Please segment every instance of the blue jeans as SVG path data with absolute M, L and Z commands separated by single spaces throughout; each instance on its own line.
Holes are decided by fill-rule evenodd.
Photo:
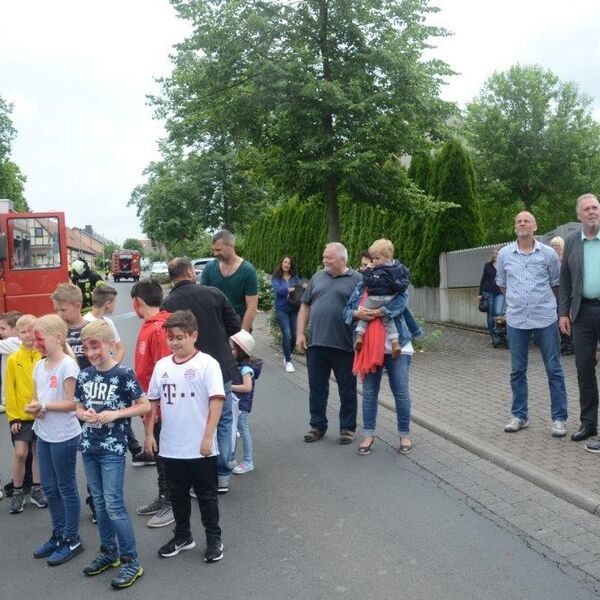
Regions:
M 220 480 L 228 481 L 231 474 L 231 469 L 228 463 L 233 458 L 234 450 L 232 438 L 233 432 L 233 415 L 232 411 L 233 399 L 233 394 L 231 390 L 231 381 L 224 383 L 225 393 L 225 399 L 217 429 L 217 441 L 219 452 L 217 460 L 217 472 Z
M 47 499 L 53 529 L 56 536 L 62 536 L 67 539 L 75 539 L 79 534 L 80 500 L 77 486 L 76 473 L 76 461 L 80 435 L 63 442 L 47 442 L 40 438 L 37 439 L 37 452 L 42 486 Z
M 410 421 L 411 403 L 409 393 L 409 369 L 412 357 L 402 354 L 398 359 L 392 359 L 391 354 L 384 354 L 384 365 L 372 373 L 367 374 L 363 381 L 363 436 L 375 436 L 377 412 L 378 408 L 378 397 L 384 367 L 386 369 L 390 386 L 395 402 L 398 432 L 401 437 L 406 437 L 410 435 Z
M 567 409 L 567 397 L 564 376 L 560 359 L 560 338 L 557 324 L 556 322 L 544 328 L 532 329 L 519 329 L 507 326 L 507 334 L 511 359 L 511 369 L 510 378 L 512 393 L 512 406 L 511 411 L 514 416 L 524 420 L 528 418 L 528 395 L 527 372 L 530 339 L 532 335 L 541 353 L 548 379 L 551 403 L 551 420 L 566 420 L 568 416 Z
M 498 336 L 494 333 L 495 326 L 494 317 L 500 316 L 504 314 L 504 295 L 500 294 L 494 294 L 490 292 L 483 292 L 482 295 L 488 299 L 487 322 L 487 326 L 492 342 L 498 342 Z
M 281 330 L 282 340 L 282 349 L 286 362 L 291 361 L 291 357 L 292 351 L 296 337 L 296 328 L 298 311 L 294 311 L 290 312 L 286 310 L 276 309 L 275 314 Z
M 340 423 L 340 431 L 347 430 L 356 431 L 357 400 L 356 379 L 352 372 L 353 357 L 355 353 L 323 346 L 310 346 L 307 351 L 307 365 L 309 388 L 310 422 L 311 427 L 326 431 L 328 426 L 328 422 L 326 412 L 329 393 L 329 378 L 333 370 L 338 387 L 340 399 L 339 419 Z
M 116 548 L 118 539 L 118 547 L 120 556 L 134 559 L 137 558 L 136 542 L 132 523 L 124 501 L 124 475 L 126 463 L 126 455 L 120 456 L 109 452 L 97 453 L 84 452 L 82 457 L 88 485 L 95 506 L 101 543 L 109 553 Z
M 238 420 L 238 430 L 240 434 L 240 440 L 243 446 L 243 455 L 242 462 L 243 462 L 249 465 L 253 465 L 253 452 L 252 439 L 248 421 L 249 413 L 245 411 L 241 411 Z

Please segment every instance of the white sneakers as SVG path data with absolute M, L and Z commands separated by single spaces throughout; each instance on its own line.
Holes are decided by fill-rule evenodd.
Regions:
M 285 368 L 286 372 L 290 373 L 294 373 L 295 371 L 295 369 L 291 361 L 287 361 L 289 362 L 285 362 Z

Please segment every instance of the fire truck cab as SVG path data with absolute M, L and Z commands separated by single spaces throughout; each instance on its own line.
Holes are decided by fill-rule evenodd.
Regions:
M 34 212 L 20 213 L 14 212 L 11 200 L 0 200 L 0 312 L 14 310 L 39 316 L 53 311 L 50 295 L 59 283 L 69 281 L 65 221 L 64 212 Z

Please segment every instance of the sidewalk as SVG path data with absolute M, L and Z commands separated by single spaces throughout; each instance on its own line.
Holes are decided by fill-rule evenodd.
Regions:
M 412 413 L 414 422 L 436 433 L 515 474 L 592 513 L 600 513 L 600 456 L 585 451 L 585 442 L 575 443 L 570 440 L 570 434 L 578 428 L 579 407 L 576 371 L 573 356 L 563 358 L 569 402 L 569 434 L 564 438 L 552 438 L 548 385 L 540 355 L 535 347 L 531 347 L 529 373 L 530 409 L 530 428 L 509 435 L 502 430 L 510 416 L 509 354 L 507 350 L 492 349 L 487 335 L 450 327 L 436 326 L 442 334 L 424 353 L 416 353 L 411 368 L 411 387 Z M 261 313 L 256 317 L 254 334 L 260 342 L 272 345 L 267 322 L 268 315 Z M 384 377 L 380 399 L 383 405 L 393 408 L 393 400 Z M 306 386 L 306 374 L 303 358 L 299 356 L 295 377 Z M 420 440 L 415 436 L 414 442 L 416 451 Z M 359 428 L 362 419 L 359 412 Z

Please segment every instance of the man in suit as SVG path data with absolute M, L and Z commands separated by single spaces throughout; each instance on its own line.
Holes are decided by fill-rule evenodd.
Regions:
M 579 197 L 577 201 L 577 218 L 582 224 L 582 230 L 566 239 L 560 276 L 559 311 L 559 327 L 565 335 L 573 334 L 573 339 L 580 397 L 580 429 L 571 436 L 572 441 L 581 441 L 597 434 L 599 396 L 596 375 L 596 351 L 600 337 L 600 203 L 595 195 L 588 193 Z M 600 453 L 600 442 L 590 442 L 585 448 L 591 452 Z

